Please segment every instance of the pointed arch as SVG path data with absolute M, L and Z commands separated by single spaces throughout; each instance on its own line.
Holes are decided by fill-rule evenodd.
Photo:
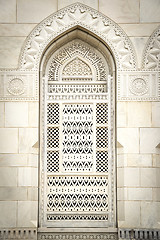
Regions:
M 116 177 L 114 173 L 115 165 L 115 153 L 114 149 L 115 137 L 115 122 L 114 118 L 115 94 L 115 67 L 113 57 L 106 47 L 99 46 L 100 42 L 95 37 L 94 42 L 89 43 L 80 38 L 80 30 L 75 30 L 78 32 L 73 36 L 74 33 L 69 33 L 67 38 L 59 39 L 48 48 L 42 57 L 40 67 L 40 112 L 40 137 L 41 146 L 40 149 L 40 168 L 42 173 L 40 178 L 39 227 L 42 228 L 46 226 L 54 228 L 71 226 L 69 220 L 74 221 L 74 226 L 78 228 L 87 227 L 116 227 L 116 198 L 115 187 Z M 56 172 L 56 182 L 59 177 L 68 181 L 65 188 L 70 190 L 70 178 L 72 183 L 72 177 L 76 180 L 78 188 L 81 188 L 81 176 L 84 175 L 85 183 L 82 187 L 83 191 L 89 187 L 86 185 L 91 183 L 87 176 L 88 174 L 94 180 L 91 187 L 93 194 L 91 195 L 86 192 L 82 197 L 81 193 L 72 195 L 69 191 L 65 200 L 67 205 L 64 210 L 62 206 L 55 209 L 53 205 L 55 200 L 52 201 L 52 189 L 48 190 L 51 194 L 47 194 L 48 189 L 53 186 L 48 185 L 49 177 L 53 177 Z M 87 66 L 89 75 L 85 75 L 83 71 L 72 73 L 72 67 L 64 73 L 63 69 L 74 62 L 77 57 L 80 62 L 75 66 L 83 65 Z M 95 194 L 98 191 L 99 185 L 106 192 L 103 196 Z M 73 200 L 76 205 L 79 200 L 79 206 L 73 207 L 69 205 Z M 103 183 L 99 183 L 99 175 L 104 179 Z M 85 39 L 88 34 L 81 31 Z M 92 209 L 88 208 L 87 201 L 91 205 Z M 86 200 L 83 207 L 80 205 Z M 98 204 L 103 205 L 101 209 Z M 59 200 L 62 197 L 58 195 Z M 71 39 L 68 43 L 67 39 Z M 103 214 L 100 213 L 104 210 Z
M 129 69 L 136 69 L 135 53 L 131 42 L 127 36 L 121 28 L 114 22 L 110 19 L 99 12 L 89 7 L 79 3 L 76 3 L 65 8 L 51 15 L 45 19 L 39 24 L 35 28 L 28 37 L 22 49 L 19 61 L 19 66 L 21 69 L 32 70 L 36 70 L 39 65 L 41 57 L 51 42 L 59 36 L 68 31 L 74 28 L 82 28 L 91 33 L 95 36 L 100 39 L 106 44 L 113 54 L 116 60 L 117 64 L 117 68 L 122 70 Z
M 63 42 L 63 46 L 59 45 L 58 45 L 61 50 L 60 52 L 58 48 L 56 51 L 54 44 L 48 50 L 45 54 L 44 59 L 44 63 L 41 63 L 41 66 L 45 67 L 46 66 L 48 70 L 44 72 L 44 69 L 40 69 L 43 73 L 43 75 L 46 75 L 46 72 L 50 80 L 54 81 L 58 81 L 62 80 L 62 68 L 64 68 L 67 64 L 73 60 L 78 57 L 79 60 L 87 64 L 89 68 L 90 68 L 92 73 L 88 77 L 96 81 L 102 80 L 106 80 L 108 75 L 108 74 L 112 74 L 115 70 L 115 66 L 112 62 L 111 55 L 105 47 L 105 53 L 107 50 L 107 58 L 106 60 L 106 55 L 103 56 L 103 52 L 100 46 L 95 50 L 95 46 L 92 46 L 88 43 L 84 42 L 84 40 L 79 37 L 73 38 L 73 31 L 69 36 L 70 40 L 69 42 L 65 40 Z M 88 36 L 82 32 L 84 37 Z M 105 61 L 107 61 L 107 65 L 104 64 Z M 99 43 L 96 39 L 94 40 L 98 43 Z M 77 30 L 80 35 L 80 29 L 79 31 Z

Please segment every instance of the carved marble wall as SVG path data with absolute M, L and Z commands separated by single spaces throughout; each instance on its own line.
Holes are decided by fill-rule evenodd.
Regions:
M 111 229 L 109 236 L 106 229 L 96 230 L 102 233 L 87 233 L 85 228 L 81 234 L 77 228 L 74 233 L 70 229 L 62 234 L 55 232 L 48 233 L 45 229 L 38 230 L 40 239 L 78 239 L 112 239 L 118 237 L 115 233 L 119 230 L 119 238 L 139 238 L 143 239 L 154 238 L 159 239 L 160 205 L 160 182 L 159 178 L 160 170 L 160 79 L 160 29 L 159 25 L 160 21 L 158 12 L 159 4 L 156 0 L 152 5 L 149 0 L 136 0 L 125 3 L 121 0 L 112 2 L 103 0 L 83 1 L 86 5 L 75 3 L 69 7 L 67 1 L 55 1 L 47 0 L 45 4 L 40 0 L 38 7 L 35 0 L 28 1 L 24 0 L 0 0 L 0 37 L 0 49 L 1 53 L 0 62 L 0 153 L 0 209 L 1 213 L 0 226 L 0 239 L 18 239 L 22 237 L 29 239 L 35 238 L 38 224 L 38 202 L 39 142 L 39 93 L 43 87 L 40 83 L 42 72 L 40 66 L 43 56 L 47 56 L 50 45 L 56 50 L 65 42 L 78 38 L 95 47 L 108 50 L 114 59 L 116 70 L 114 74 L 116 88 L 115 92 L 116 106 L 116 126 L 117 172 L 116 176 L 117 180 L 117 228 Z

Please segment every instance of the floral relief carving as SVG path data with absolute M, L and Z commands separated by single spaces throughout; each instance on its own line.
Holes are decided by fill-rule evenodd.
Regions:
M 25 86 L 23 80 L 19 78 L 16 77 L 12 79 L 8 82 L 8 86 L 7 89 L 9 93 L 16 96 L 21 95 L 23 94 L 25 90 Z
M 12 70 L 5 70 L 1 71 L 0 72 L 0 86 L 2 86 L 4 87 L 1 87 L 0 96 L 0 101 L 27 101 L 38 100 L 38 76 L 36 71 L 30 71 Z
M 68 64 L 64 66 L 62 73 L 63 80 L 67 80 L 69 79 L 65 76 L 74 76 L 79 75 L 79 77 L 82 76 L 86 76 L 89 81 L 93 76 L 93 69 L 96 74 L 94 77 L 96 81 L 106 81 L 110 66 L 108 65 L 109 66 L 104 65 L 104 58 L 97 53 L 95 53 L 93 48 L 92 48 L 87 44 L 80 40 L 74 40 L 70 43 L 68 43 L 66 47 L 65 47 L 61 50 L 57 52 L 55 52 L 54 56 L 50 65 L 48 76 L 49 76 L 49 81 L 59 81 L 59 75 L 58 73 L 61 66 L 67 61 L 69 61 L 69 63 Z M 90 65 L 92 65 L 92 69 L 91 70 Z M 70 61 L 71 57 L 73 59 Z M 72 80 L 71 77 L 70 80 Z
M 40 23 L 35 28 L 27 38 L 22 49 L 19 61 L 19 68 L 14 70 L 15 75 L 17 76 L 23 72 L 34 72 L 37 76 L 35 79 L 35 83 L 36 87 L 31 88 L 31 79 L 24 79 L 25 88 L 23 89 L 21 80 L 12 81 L 5 85 L 4 91 L 1 90 L 0 101 L 9 100 L 7 99 L 14 100 L 37 99 L 38 93 L 38 76 L 40 59 L 46 48 L 56 37 L 74 27 L 81 27 L 85 29 L 101 39 L 109 47 L 113 54 L 116 62 L 117 72 L 118 100 L 129 100 L 128 96 L 131 94 L 136 96 L 137 101 L 141 100 L 150 101 L 151 99 L 155 101 L 159 100 L 160 96 L 160 92 L 155 90 L 160 81 L 160 79 L 157 74 L 155 82 L 152 88 L 155 93 L 153 97 L 150 91 L 150 88 L 140 92 L 140 88 L 138 91 L 127 85 L 126 92 L 126 97 L 123 89 L 123 99 L 121 96 L 123 86 L 120 82 L 119 75 L 124 71 L 131 71 L 132 73 L 137 71 L 135 53 L 130 40 L 120 27 L 110 19 L 93 9 L 80 3 L 76 3 L 61 10 L 51 15 Z M 142 70 L 155 72 L 160 69 L 160 27 L 150 36 L 143 55 Z M 75 56 L 75 51 L 79 54 L 80 52 L 87 53 L 88 61 L 89 59 L 92 64 L 95 60 L 97 69 L 101 69 L 97 80 L 106 78 L 105 71 L 103 75 L 103 71 L 104 67 L 101 62 L 97 62 L 97 56 L 92 51 L 88 50 L 86 46 L 79 44 L 79 46 L 70 46 L 70 49 L 63 50 L 57 57 L 57 61 L 52 62 L 53 71 L 57 72 L 60 67 L 67 58 Z M 3 85 L 3 69 L 1 69 L 1 77 L 0 81 Z M 7 69 L 6 73 L 12 72 L 14 69 Z M 50 80 L 54 81 L 59 76 L 55 76 L 55 78 Z M 19 85 L 15 85 L 19 81 Z M 140 79 L 140 76 L 136 77 Z M 150 85 L 150 79 L 149 81 L 149 87 Z M 25 95 L 29 93 L 29 96 Z M 6 84 L 8 82 L 7 78 Z M 134 84 L 136 84 L 135 80 Z
M 64 10 L 61 10 L 47 18 L 34 29 L 27 39 L 22 51 L 20 59 L 20 66 L 24 69 L 36 69 L 39 63 L 41 55 L 48 44 L 57 36 L 75 26 L 81 26 L 95 34 L 102 39 L 109 45 L 115 56 L 117 63 L 118 68 L 125 69 L 135 69 L 136 66 L 135 55 L 132 45 L 129 39 L 120 27 L 111 20 L 97 11 L 90 8 L 82 4 L 77 3 L 65 8 Z
M 144 69 L 153 70 L 160 70 L 160 27 L 158 27 L 154 33 L 151 36 L 148 41 L 143 55 L 143 59 L 142 66 Z
M 78 75 L 82 76 L 87 75 L 92 75 L 92 72 L 89 66 L 84 62 L 77 57 L 78 58 L 76 58 L 69 63 L 64 67 L 63 72 L 62 74 L 65 75 L 74 75 L 72 76 Z
M 132 80 L 130 84 L 130 91 L 135 95 L 145 95 L 143 94 L 147 93 L 148 89 L 148 84 L 147 80 L 143 79 L 145 78 L 138 77 L 138 78 Z

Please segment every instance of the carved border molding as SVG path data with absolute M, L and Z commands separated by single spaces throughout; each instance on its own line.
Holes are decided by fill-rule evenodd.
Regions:
M 102 239 L 106 240 L 110 239 L 114 240 L 121 239 L 139 239 L 143 240 L 148 239 L 160 239 L 160 229 L 119 229 L 118 234 L 114 232 L 102 233 L 93 233 L 95 232 L 89 233 L 82 233 L 74 232 L 76 233 L 64 232 L 65 233 L 57 232 L 53 233 L 51 232 L 45 233 L 47 232 L 39 232 L 37 235 L 37 229 L 32 229 L 26 228 L 21 229 L 15 228 L 13 229 L 0 229 L 0 239 L 28 239 L 32 239 L 36 240 L 38 234 L 38 240 L 45 239 L 51 239 L 62 240 L 60 239 L 67 240 L 97 240 Z
M 160 229 L 119 229 L 118 236 L 119 239 L 139 239 L 143 240 L 148 239 L 160 239 Z
M 58 232 L 56 233 L 38 233 L 38 240 L 50 239 L 61 240 L 117 240 L 118 238 L 118 234 L 116 233 L 77 233 L 62 233 Z
M 144 69 L 153 70 L 159 70 L 160 72 L 160 25 L 153 33 L 149 39 L 146 45 L 143 56 L 142 67 Z
M 28 239 L 28 240 L 32 239 L 36 240 L 37 238 L 37 229 L 27 229 L 29 228 L 23 229 L 25 228 L 21 229 L 15 228 L 13 229 L 0 229 L 0 239 L 16 239 L 14 240 L 21 239 Z
M 37 69 L 40 62 L 40 59 L 46 48 L 56 37 L 65 32 L 75 27 L 79 26 L 93 33 L 103 40 L 109 46 L 113 53 L 116 59 L 118 69 L 136 69 L 136 61 L 134 49 L 130 40 L 121 28 L 115 23 L 110 19 L 99 12 L 89 7 L 79 3 L 76 3 L 65 8 L 51 15 L 41 22 L 31 33 L 28 37 L 22 49 L 19 63 L 19 67 L 23 69 Z
M 160 239 L 160 229 L 119 229 L 118 234 L 115 232 L 104 232 L 103 234 L 103 231 L 98 233 L 93 232 L 91 233 L 83 233 L 77 232 L 73 233 L 67 232 L 41 232 L 37 233 L 37 229 L 21 228 L 15 228 L 11 229 L 0 229 L 0 239 L 16 239 L 14 240 L 21 239 L 28 239 L 28 240 L 32 239 L 36 240 L 38 235 L 38 240 L 48 239 L 63 240 L 97 240 L 101 239 L 104 240 L 131 239 L 137 239 L 141 240 L 150 239 Z

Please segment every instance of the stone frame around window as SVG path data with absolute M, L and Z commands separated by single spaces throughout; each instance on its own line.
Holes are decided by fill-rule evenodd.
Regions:
M 109 221 L 107 225 L 103 224 L 100 226 L 106 226 L 112 228 L 116 226 L 116 201 L 115 184 L 116 186 L 115 179 L 116 179 L 115 172 L 115 145 L 115 125 L 114 116 L 115 110 L 114 112 L 115 98 L 114 89 L 115 82 L 114 78 L 107 77 L 109 82 L 108 87 L 108 93 L 90 93 L 86 99 L 86 94 L 75 94 L 72 95 L 68 94 L 64 94 L 60 93 L 59 95 L 55 94 L 49 94 L 46 100 L 47 89 L 46 88 L 48 84 L 48 79 L 50 79 L 50 75 L 48 75 L 49 71 L 49 67 L 52 63 L 55 55 L 59 59 L 58 55 L 55 54 L 58 52 L 65 58 L 63 54 L 61 49 L 65 49 L 65 47 L 59 48 L 54 54 L 53 52 L 54 46 L 51 45 L 49 50 L 45 55 L 46 59 L 42 60 L 41 75 L 42 75 L 41 82 L 41 93 L 40 97 L 41 101 L 40 107 L 41 111 L 41 144 L 41 158 L 40 156 L 41 162 L 40 174 L 41 182 L 40 189 L 42 189 L 40 196 L 41 201 L 40 208 L 39 213 L 40 211 L 40 225 L 42 228 L 48 226 L 53 227 L 54 225 L 58 228 L 58 225 L 52 224 L 46 225 L 48 224 L 44 218 L 46 201 L 43 201 L 44 197 L 44 192 L 46 192 L 45 187 L 45 179 L 44 175 L 45 171 L 43 167 L 44 163 L 43 161 L 44 157 L 44 153 L 46 138 L 44 129 L 45 129 L 43 120 L 42 119 L 46 118 L 46 104 L 43 103 L 43 101 L 47 101 L 51 102 L 55 100 L 55 98 L 57 102 L 63 102 L 66 100 L 70 102 L 83 102 L 81 103 L 101 101 L 100 102 L 110 101 L 110 109 L 109 113 L 110 123 L 113 125 L 109 127 L 109 131 L 110 139 L 112 139 L 112 142 L 110 142 L 110 150 L 109 152 L 110 158 L 113 158 L 113 161 L 110 167 L 111 171 L 110 176 L 110 181 L 111 185 L 110 192 L 110 200 Z M 87 47 L 87 51 L 92 49 L 92 52 L 94 52 L 94 46 L 87 44 L 80 40 L 74 39 L 65 45 L 65 42 L 63 42 L 63 46 L 69 46 L 73 43 L 78 43 L 82 45 L 82 48 Z M 101 54 L 102 59 L 105 61 L 112 58 L 111 53 L 109 57 L 109 52 L 106 48 L 106 56 Z M 115 67 L 113 64 L 113 59 L 110 63 L 110 70 L 107 70 L 108 74 L 111 73 L 111 65 L 112 67 L 112 74 L 113 76 Z M 56 75 L 60 80 L 54 83 L 62 84 L 63 82 L 60 77 L 60 75 Z M 99 226 L 95 224 L 97 223 L 92 224 L 91 222 L 90 227 Z M 81 223 L 81 226 L 85 228 L 86 224 L 85 225 Z M 59 68 L 59 74 L 61 74 L 61 68 Z M 62 226 L 67 227 L 67 223 Z M 78 222 L 75 226 L 80 226 Z M 102 80 L 103 84 L 104 84 L 104 79 Z M 82 95 L 85 97 L 82 99 Z M 95 82 L 100 82 L 102 81 L 97 81 Z M 68 223 L 68 228 L 70 225 Z M 85 55 L 85 51 L 83 54 Z M 69 97 L 67 100 L 67 96 Z M 63 63 L 63 57 L 62 60 Z

